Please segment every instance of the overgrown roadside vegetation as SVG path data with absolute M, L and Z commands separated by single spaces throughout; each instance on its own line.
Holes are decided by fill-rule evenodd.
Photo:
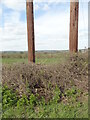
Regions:
M 3 90 L 3 118 L 88 118 L 88 105 L 86 101 L 84 102 L 77 101 L 77 97 L 80 97 L 80 90 L 79 92 L 75 89 L 72 88 L 72 89 L 66 91 L 66 100 L 68 101 L 64 102 L 65 101 L 60 102 L 60 92 L 59 88 L 55 87 L 57 88 L 53 91 L 55 94 L 51 100 L 46 103 L 44 97 L 43 97 L 40 99 L 38 99 L 38 94 L 35 95 L 33 94 L 32 93 L 28 99 L 27 96 L 23 95 L 21 98 L 17 97 L 17 95 L 6 87 L 4 87 Z M 64 95 L 63 96 L 64 98 Z
M 2 77 L 3 93 L 3 118 L 87 118 L 88 116 L 88 54 L 86 53 L 80 53 L 71 55 L 70 56 L 68 52 L 65 53 L 61 52 L 62 53 L 57 52 L 59 53 L 51 53 L 53 54 L 47 53 L 41 53 L 37 54 L 37 58 L 38 58 L 37 64 L 34 64 L 30 63 L 30 64 L 23 62 L 20 63 L 16 62 L 16 63 L 8 61 L 8 59 L 7 55 L 3 55 Z M 14 57 L 9 56 L 9 59 L 14 60 Z M 18 57 L 15 58 L 19 61 Z M 7 59 L 7 62 L 5 62 L 5 59 Z

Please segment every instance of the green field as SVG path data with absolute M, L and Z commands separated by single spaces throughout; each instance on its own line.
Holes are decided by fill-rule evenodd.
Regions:
M 36 64 L 53 64 L 62 63 L 67 60 L 68 56 L 69 58 L 69 53 L 67 52 L 54 52 L 56 53 L 48 52 L 50 53 L 44 52 L 36 52 Z M 3 54 L 2 55 L 2 59 L 3 57 L 2 62 L 3 64 L 7 64 L 18 63 L 28 63 L 28 57 L 27 53 L 5 53 Z
M 32 63 L 28 64 L 27 54 L 26 52 L 24 52 L 19 53 L 3 53 L 2 56 L 2 83 L 3 87 L 2 91 L 3 99 L 2 105 L 3 111 L 3 118 L 88 118 L 88 91 L 86 86 L 88 85 L 88 67 L 87 69 L 88 63 L 88 57 L 87 53 L 82 53 L 74 54 L 72 55 L 67 52 L 36 52 L 36 64 L 32 64 Z

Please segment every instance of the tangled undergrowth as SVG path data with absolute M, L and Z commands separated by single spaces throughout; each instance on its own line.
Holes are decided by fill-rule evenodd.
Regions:
M 3 66 L 2 69 L 2 81 L 3 85 L 7 85 L 8 87 L 13 89 L 13 91 L 17 91 L 20 96 L 21 96 L 24 94 L 28 96 L 30 96 L 30 92 L 34 94 L 39 94 L 39 96 L 43 96 L 48 102 L 48 99 L 52 98 L 53 94 L 53 91 L 56 86 L 57 85 L 62 93 L 67 89 L 69 89 L 73 87 L 74 85 L 77 89 L 78 88 L 85 92 L 86 91 L 88 91 L 88 69 L 87 58 L 83 58 L 82 56 L 71 56 L 69 60 L 65 63 L 62 65 L 60 64 L 52 66 L 47 65 L 43 65 L 27 64 L 14 64 L 10 66 Z
M 37 117 L 41 118 L 42 117 L 47 118 L 70 117 L 79 117 L 81 110 L 82 109 L 86 110 L 85 114 L 80 116 L 82 117 L 87 117 L 87 109 L 88 103 L 86 104 L 83 103 L 88 100 L 88 65 L 87 54 L 86 56 L 82 55 L 77 55 L 77 54 L 69 57 L 69 59 L 64 64 L 50 65 L 45 65 L 35 64 L 29 63 L 31 64 L 20 63 L 22 64 L 4 65 L 2 67 L 2 75 L 3 95 L 3 111 L 4 109 L 3 117 L 7 117 L 9 113 L 11 113 L 10 118 L 11 116 L 15 117 L 17 116 L 13 114 L 17 111 L 18 115 L 18 117 L 24 117 L 28 118 Z M 65 112 L 67 112 L 66 116 L 65 117 Z M 23 110 L 23 112 L 19 111 Z M 79 113 L 78 115 L 78 111 L 79 109 Z M 61 112 L 61 114 L 58 113 Z

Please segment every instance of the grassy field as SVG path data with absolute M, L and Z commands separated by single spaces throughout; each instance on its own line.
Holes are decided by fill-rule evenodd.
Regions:
M 3 87 L 2 91 L 3 99 L 2 103 L 3 111 L 3 118 L 88 118 L 88 88 L 87 90 L 88 82 L 88 73 L 87 75 L 88 69 L 87 70 L 88 61 L 88 57 L 87 53 L 80 53 L 72 55 L 71 55 L 67 52 L 36 52 L 36 64 L 28 64 L 27 54 L 26 52 L 24 52 L 19 53 L 3 53 L 2 56 L 2 83 Z
M 36 52 L 36 64 L 55 64 L 62 63 L 67 60 L 69 53 L 68 55 L 68 51 L 67 53 L 65 52 L 54 52 L 56 53 L 48 52 L 50 53 L 44 52 Z M 28 56 L 26 52 L 24 53 L 6 53 L 2 54 L 2 63 L 5 64 L 20 63 L 28 63 Z

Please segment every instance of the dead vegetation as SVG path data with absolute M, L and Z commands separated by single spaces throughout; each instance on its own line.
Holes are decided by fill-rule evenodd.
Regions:
M 68 60 L 63 64 L 53 65 L 49 65 L 31 64 L 33 63 L 27 64 L 21 63 L 21 64 L 5 65 L 2 66 L 2 81 L 3 85 L 7 85 L 8 87 L 14 89 L 12 90 L 17 91 L 18 95 L 23 96 L 21 95 L 25 94 L 28 96 L 30 96 L 31 93 L 35 94 L 39 94 L 39 97 L 40 99 L 42 95 L 44 97 L 46 101 L 50 100 L 53 96 L 53 90 L 55 89 L 56 85 L 58 86 L 62 94 L 64 91 L 73 87 L 77 88 L 75 89 L 80 89 L 82 92 L 82 94 L 86 92 L 88 92 L 88 62 L 87 57 L 88 59 L 88 54 L 84 53 L 86 54 L 78 55 L 71 55 Z

